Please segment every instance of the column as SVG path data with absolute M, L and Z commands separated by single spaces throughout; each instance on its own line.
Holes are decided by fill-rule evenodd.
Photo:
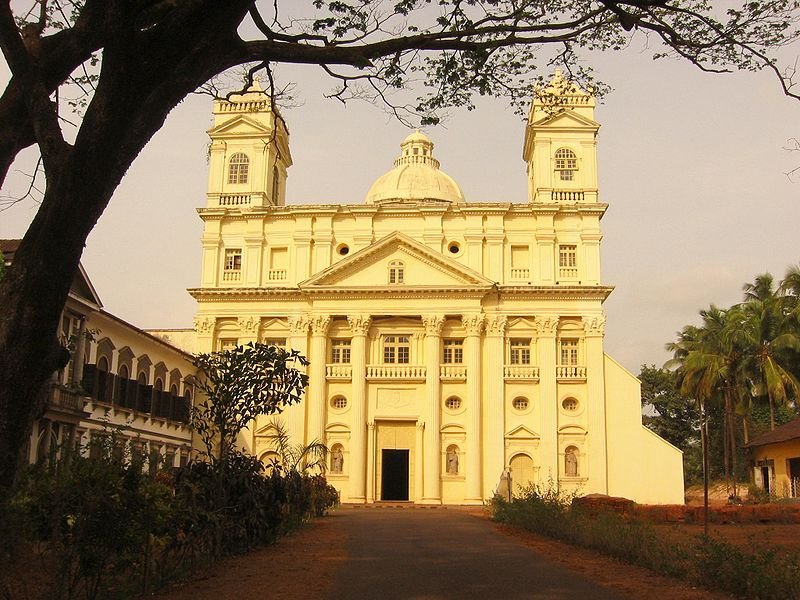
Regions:
M 72 357 L 73 363 L 72 380 L 68 383 L 79 385 L 83 378 L 85 357 L 86 337 L 86 317 L 81 315 L 79 322 L 76 347 Z M 114 370 L 115 373 L 118 372 L 118 365 Z
M 467 439 L 468 443 L 467 458 L 465 499 L 467 503 L 482 503 L 482 423 L 481 414 L 482 410 L 481 393 L 481 362 L 480 358 L 481 344 L 481 333 L 485 317 L 481 314 L 468 314 L 462 316 L 462 322 L 466 332 L 465 349 L 467 372 L 466 390 L 467 410 Z
M 549 476 L 557 482 L 559 473 L 557 440 L 558 424 L 558 405 L 556 374 L 557 355 L 556 338 L 558 326 L 558 317 L 551 316 L 543 319 L 537 319 L 539 326 L 539 337 L 537 341 L 540 367 L 539 379 L 541 411 L 540 440 L 540 460 L 539 483 L 546 483 Z
M 306 410 L 308 403 L 308 391 L 302 401 L 290 406 L 284 412 L 289 428 L 291 443 L 296 444 L 305 444 L 309 442 L 306 429 Z M 308 314 L 292 315 L 288 319 L 288 325 L 290 336 L 287 342 L 287 349 L 295 350 L 304 357 L 308 357 L 308 333 L 310 322 L 310 318 Z M 297 363 L 297 368 L 306 369 Z
M 367 503 L 375 502 L 375 423 L 371 421 L 367 423 L 367 455 L 366 466 L 367 470 L 366 489 L 366 499 Z
M 487 325 L 486 344 L 487 372 L 485 413 L 486 417 L 486 462 L 484 466 L 484 497 L 491 497 L 499 482 L 505 466 L 504 445 L 506 405 L 505 398 L 504 367 L 505 358 L 504 341 L 507 319 L 506 315 L 493 315 Z
M 603 339 L 604 333 L 605 317 L 601 314 L 583 318 L 584 323 L 587 388 L 588 442 L 587 455 L 584 461 L 588 463 L 588 474 L 590 481 L 591 492 L 606 494 L 608 490 L 607 473 L 606 405 L 605 395 Z
M 441 389 L 439 372 L 440 368 L 441 342 L 441 332 L 445 319 L 443 315 L 423 315 L 422 320 L 425 330 L 426 399 L 424 449 L 425 462 L 422 500 L 424 503 L 441 504 L 441 465 L 440 450 L 441 442 L 440 438 L 441 420 Z
M 326 412 L 326 369 L 327 331 L 331 321 L 331 315 L 312 315 L 311 326 L 310 376 L 308 394 L 308 442 L 316 440 L 325 443 Z
M 366 426 L 367 418 L 366 384 L 366 355 L 367 347 L 366 340 L 368 331 L 371 324 L 371 315 L 349 315 L 348 320 L 352 333 L 351 346 L 351 365 L 352 369 L 351 386 L 352 417 L 350 459 L 351 460 L 350 477 L 351 497 L 354 502 L 365 502 L 366 496 L 367 478 L 366 474 L 367 460 Z
M 425 421 L 418 420 L 416 423 L 415 452 L 414 468 L 415 466 L 414 479 L 414 493 L 413 498 L 414 502 L 420 502 L 423 497 L 423 473 L 424 469 L 423 450 L 423 445 L 425 426 Z

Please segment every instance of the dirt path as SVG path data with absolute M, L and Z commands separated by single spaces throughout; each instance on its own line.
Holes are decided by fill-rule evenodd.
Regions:
M 368 526 L 374 519 L 349 519 L 348 514 L 355 512 L 367 513 L 394 510 L 442 514 L 449 509 L 392 509 L 344 508 L 324 519 L 319 520 L 275 545 L 243 556 L 233 557 L 205 571 L 190 581 L 173 587 L 158 596 L 162 600 L 284 599 L 301 600 L 331 599 L 338 600 L 343 597 L 337 577 L 348 558 L 348 543 L 353 535 L 352 526 Z M 502 533 L 508 543 L 522 546 L 551 562 L 586 577 L 612 594 L 638 600 L 721 600 L 728 597 L 696 589 L 677 580 L 656 575 L 648 570 L 623 564 L 595 553 L 535 535 L 521 532 L 492 523 L 479 511 L 467 511 L 471 518 L 482 520 L 486 529 Z M 464 597 L 457 588 L 453 588 L 453 598 Z M 524 574 L 519 580 L 520 587 L 534 585 L 524 581 Z M 420 598 L 412 595 L 403 596 L 401 589 L 399 597 Z M 441 595 L 432 595 L 428 598 L 445 598 Z

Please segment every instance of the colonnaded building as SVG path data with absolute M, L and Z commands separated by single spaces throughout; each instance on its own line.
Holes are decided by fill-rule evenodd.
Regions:
M 600 280 L 600 221 L 608 206 L 598 196 L 596 147 L 599 125 L 594 119 L 595 99 L 556 76 L 543 100 L 534 101 L 525 131 L 523 153 L 529 185 L 527 202 L 467 202 L 458 184 L 441 170 L 431 140 L 418 131 L 406 137 L 392 169 L 376 179 L 362 203 L 347 205 L 286 205 L 286 171 L 292 164 L 287 127 L 259 87 L 214 105 L 207 206 L 198 211 L 204 223 L 201 285 L 190 291 L 198 302 L 196 350 L 211 351 L 257 340 L 296 350 L 311 359 L 306 400 L 282 413 L 294 441 L 324 440 L 330 449 L 328 478 L 348 503 L 400 500 L 434 504 L 480 503 L 499 490 L 551 480 L 563 489 L 622 496 L 647 503 L 683 503 L 682 453 L 641 425 L 639 381 L 602 351 L 605 319 L 601 305 L 613 289 Z M 273 420 L 258 420 L 241 443 L 261 458 L 275 457 Z

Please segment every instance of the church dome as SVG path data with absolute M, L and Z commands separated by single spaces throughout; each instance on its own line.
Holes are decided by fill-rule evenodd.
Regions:
M 434 145 L 426 135 L 417 130 L 405 138 L 401 145 L 401 156 L 394 161 L 394 168 L 377 179 L 371 187 L 365 199 L 366 204 L 399 203 L 407 202 L 454 203 L 459 204 L 465 202 L 464 196 L 458 184 L 449 176 L 439 169 L 440 163 L 432 156 Z

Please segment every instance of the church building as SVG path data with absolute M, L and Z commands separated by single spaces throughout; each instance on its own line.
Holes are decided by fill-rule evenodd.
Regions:
M 286 205 L 287 170 L 292 164 L 288 128 L 259 87 L 214 104 L 207 205 L 197 211 L 204 223 L 201 286 L 189 291 L 198 302 L 196 351 L 206 353 L 255 340 L 297 350 L 308 358 L 310 383 L 303 401 L 280 414 L 295 442 L 324 441 L 330 450 L 327 477 L 346 502 L 407 501 L 425 504 L 477 504 L 508 488 L 551 482 L 562 490 L 623 496 L 644 503 L 683 503 L 682 452 L 642 426 L 639 381 L 603 351 L 605 320 L 602 305 L 613 289 L 600 280 L 600 221 L 607 208 L 598 195 L 596 148 L 599 125 L 594 119 L 595 99 L 556 75 L 547 90 L 533 102 L 524 135 L 523 158 L 527 168 L 528 198 L 518 203 L 467 201 L 458 184 L 440 169 L 431 139 L 417 130 L 403 140 L 393 167 L 375 180 L 362 202 L 342 205 Z M 264 459 L 275 457 L 273 417 L 258 420 L 240 441 L 247 450 Z

